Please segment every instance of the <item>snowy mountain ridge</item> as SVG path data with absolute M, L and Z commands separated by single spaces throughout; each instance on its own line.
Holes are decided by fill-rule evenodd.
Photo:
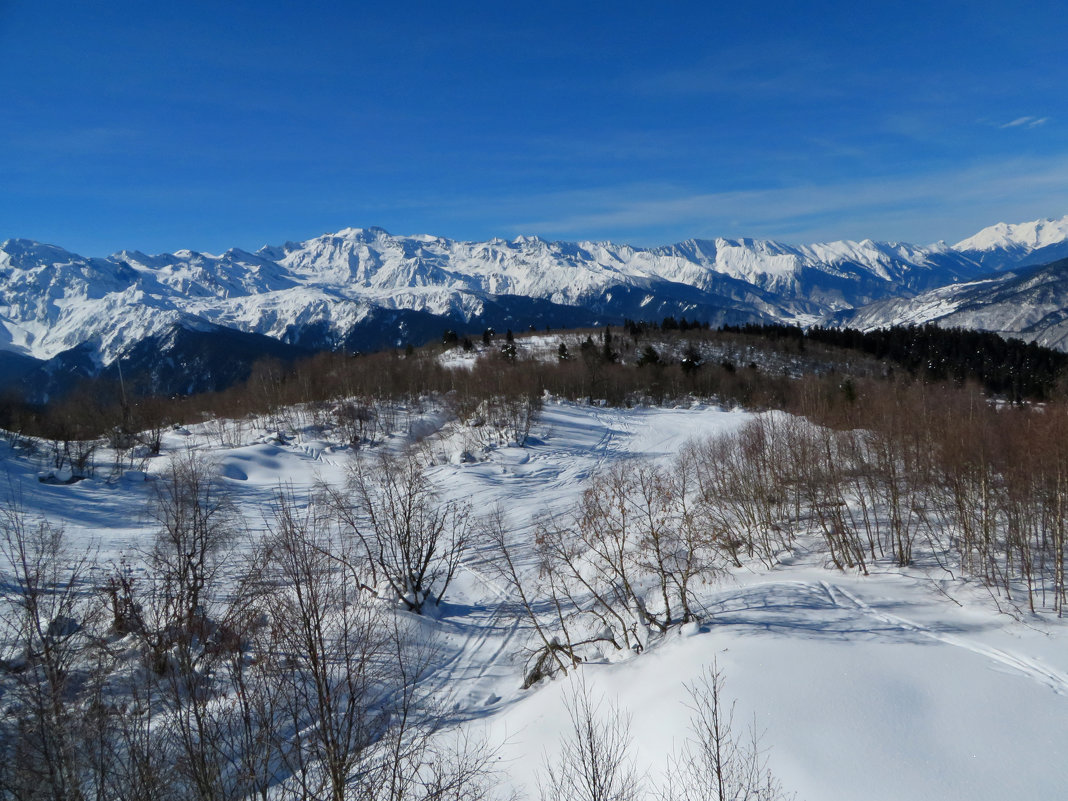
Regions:
M 974 260 L 986 268 L 998 271 L 1018 267 L 1043 265 L 1068 256 L 1068 216 L 1058 219 L 1045 219 L 1016 224 L 1000 223 L 989 227 L 953 246 L 954 250 Z
M 1068 219 L 993 226 L 954 246 L 845 241 L 796 246 L 759 239 L 693 239 L 665 247 L 643 248 L 604 242 L 551 242 L 533 235 L 468 243 L 430 235 L 394 236 L 380 228 L 353 228 L 251 252 L 233 248 L 219 255 L 183 250 L 158 256 L 125 250 L 105 258 L 86 258 L 49 244 L 13 239 L 0 244 L 0 349 L 46 361 L 77 347 L 87 350 L 95 364 L 106 366 L 138 343 L 179 326 L 199 331 L 217 326 L 309 348 L 343 347 L 355 350 L 431 338 L 447 327 L 474 330 L 481 326 L 573 325 L 686 315 L 713 322 L 812 322 L 886 298 L 907 297 L 942 286 L 973 281 L 994 267 L 1014 266 L 1061 247 L 1068 256 Z
M 867 330 L 873 330 L 897 324 L 935 324 L 940 326 L 990 331 L 1005 337 L 1015 337 L 1051 348 L 1068 351 L 1068 258 L 1037 267 L 1021 267 L 986 279 L 940 287 L 910 298 L 889 298 L 851 311 L 839 313 L 832 318 L 836 324 Z
M 1058 220 L 1046 219 L 1017 224 L 998 223 L 985 229 L 953 246 L 957 251 L 989 251 L 1001 249 L 1035 250 L 1064 242 L 1068 237 L 1068 215 Z

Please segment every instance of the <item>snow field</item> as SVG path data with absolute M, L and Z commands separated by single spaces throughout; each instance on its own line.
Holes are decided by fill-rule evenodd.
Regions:
M 1068 729 L 1068 643 L 1064 623 L 1047 615 L 1014 617 L 999 613 L 986 590 L 917 568 L 899 569 L 877 564 L 868 578 L 826 569 L 822 555 L 805 540 L 772 571 L 754 563 L 733 571 L 701 597 L 706 619 L 671 631 L 641 655 L 611 653 L 579 668 L 591 692 L 630 714 L 635 760 L 654 779 L 664 768 L 667 754 L 687 737 L 686 688 L 715 659 L 726 678 L 726 701 L 737 699 L 736 727 L 755 722 L 777 777 L 800 798 L 830 800 L 1061 798 L 1068 781 L 1063 749 Z M 456 458 L 467 446 L 466 432 L 432 411 L 413 419 L 409 434 L 392 436 L 380 448 L 396 448 L 421 437 L 435 463 L 430 472 L 443 500 L 468 500 L 477 516 L 501 508 L 526 571 L 537 569 L 530 559 L 532 519 L 548 511 L 562 513 L 579 498 L 588 478 L 604 467 L 638 455 L 668 463 L 688 439 L 735 430 L 752 415 L 709 407 L 625 410 L 549 402 L 527 446 L 486 448 L 473 461 Z M 498 759 L 508 783 L 535 796 L 537 770 L 544 756 L 554 753 L 567 720 L 564 698 L 569 679 L 552 680 L 522 691 L 522 649 L 531 634 L 514 599 L 498 578 L 488 549 L 472 550 L 439 610 L 418 625 L 440 645 L 437 663 L 427 679 L 458 721 L 491 744 L 503 743 Z M 250 427 L 240 445 L 222 447 L 206 426 L 168 433 L 164 452 L 195 448 L 214 459 L 253 537 L 262 530 L 280 486 L 305 499 L 318 481 L 340 485 L 350 453 L 330 440 L 329 431 L 293 438 Z M 61 523 L 76 542 L 97 548 L 101 564 L 148 546 L 153 528 L 146 514 L 151 485 L 135 470 L 111 482 L 96 478 L 61 486 L 36 482 L 38 461 L 2 446 L 3 480 L 28 511 Z M 162 458 L 148 463 L 148 475 L 162 471 Z

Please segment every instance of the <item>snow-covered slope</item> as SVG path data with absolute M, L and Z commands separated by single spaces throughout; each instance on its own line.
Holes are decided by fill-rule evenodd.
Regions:
M 772 241 L 747 239 L 690 240 L 667 248 L 659 249 L 657 253 L 677 255 L 709 272 L 726 275 L 749 282 L 785 297 L 803 298 L 834 307 L 852 306 L 868 297 L 885 295 L 890 287 L 906 290 L 936 286 L 976 274 L 975 265 L 944 246 L 938 245 L 925 248 L 896 243 L 879 243 L 868 239 L 860 242 L 844 241 L 798 246 L 791 246 Z
M 846 241 L 799 246 L 754 239 L 691 240 L 667 247 L 641 248 L 604 242 L 550 242 L 537 237 L 465 242 L 430 236 L 394 236 L 379 228 L 349 229 L 252 253 L 235 249 L 216 255 L 187 251 L 153 256 L 125 250 L 106 258 L 85 258 L 52 245 L 10 239 L 0 246 L 0 349 L 46 361 L 78 347 L 97 365 L 107 365 L 136 344 L 179 327 L 203 331 L 219 326 L 311 348 L 338 347 L 361 349 L 431 338 L 445 328 L 560 326 L 684 315 L 714 322 L 781 321 L 804 323 L 864 304 L 976 279 L 989 267 L 1026 263 L 1068 245 L 1068 217 L 1062 220 L 993 227 L 953 247 Z
M 611 704 L 630 717 L 636 767 L 656 780 L 667 767 L 666 757 L 688 736 L 687 686 L 715 661 L 726 676 L 724 704 L 737 700 L 736 734 L 752 725 L 785 789 L 811 801 L 851 801 L 1053 799 L 1063 797 L 1068 771 L 1063 755 L 1068 705 L 1068 627 L 1053 614 L 999 614 L 996 601 L 980 587 L 923 560 L 909 568 L 874 562 L 869 576 L 834 569 L 808 538 L 771 570 L 755 559 L 725 573 L 702 599 L 701 621 L 675 629 L 641 655 L 609 651 L 576 670 L 606 715 Z M 429 474 L 443 498 L 473 500 L 480 510 L 506 508 L 523 570 L 537 572 L 532 523 L 547 510 L 566 509 L 579 498 L 589 474 L 635 455 L 667 464 L 687 439 L 735 430 L 751 415 L 705 407 L 681 409 L 621 409 L 549 403 L 530 447 L 497 447 L 476 462 L 444 458 L 463 449 L 464 432 L 442 427 L 432 410 L 398 428 L 432 434 L 433 450 L 443 455 Z M 463 562 L 440 615 L 419 621 L 436 654 L 426 680 L 449 720 L 465 721 L 471 737 L 501 748 L 498 761 L 504 785 L 537 798 L 537 774 L 543 760 L 554 757 L 569 726 L 564 700 L 570 680 L 557 678 L 523 691 L 523 649 L 532 634 L 486 553 L 475 548 Z M 348 453 L 322 431 L 283 438 L 244 419 L 166 432 L 162 456 L 144 467 L 152 478 L 165 471 L 168 456 L 194 451 L 215 463 L 253 541 L 263 534 L 273 501 L 283 483 L 300 509 L 321 484 L 343 487 Z M 25 512 L 61 526 L 74 553 L 90 550 L 102 564 L 115 564 L 149 548 L 154 533 L 147 507 L 158 483 L 139 472 L 63 485 L 37 482 L 38 456 L 15 450 L 0 442 L 0 479 L 18 491 Z M 383 447 L 402 446 L 400 432 Z
M 884 300 L 835 317 L 836 324 L 868 330 L 883 328 L 896 324 L 917 324 L 934 323 L 941 326 L 990 331 L 1008 337 L 1015 337 L 1060 350 L 1068 350 L 1068 258 L 1037 268 L 1021 268 L 989 279 L 938 288 L 915 297 Z
M 1058 219 L 1046 219 L 1017 224 L 999 223 L 984 229 L 975 235 L 954 245 L 953 249 L 975 260 L 989 269 L 1000 270 L 1016 266 L 1024 266 L 1045 264 L 1068 256 L 1068 216 Z

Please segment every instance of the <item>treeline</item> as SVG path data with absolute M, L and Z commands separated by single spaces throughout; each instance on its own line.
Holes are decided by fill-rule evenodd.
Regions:
M 748 326 L 710 330 L 699 324 L 669 319 L 665 324 L 631 323 L 621 329 L 606 328 L 538 337 L 485 332 L 478 344 L 446 332 L 441 344 L 361 355 L 325 352 L 293 364 L 267 359 L 256 363 L 248 379 L 219 392 L 167 398 L 141 394 L 112 381 L 85 381 L 66 397 L 39 407 L 14 401 L 0 402 L 0 428 L 51 443 L 53 466 L 82 470 L 92 463 L 92 449 L 105 444 L 120 458 L 134 451 L 158 453 L 161 434 L 169 425 L 198 423 L 208 419 L 268 416 L 285 428 L 296 411 L 349 431 L 354 444 L 376 427 L 375 416 L 384 408 L 430 396 L 445 396 L 460 418 L 514 415 L 516 403 L 533 403 L 545 395 L 615 405 L 674 402 L 698 397 L 747 407 L 794 410 L 820 385 L 849 399 L 856 381 L 877 377 L 890 382 L 977 382 L 989 394 L 1015 402 L 1052 399 L 1061 395 L 1068 355 L 986 333 L 941 329 L 933 326 L 896 328 L 878 332 L 782 326 Z M 441 355 L 452 348 L 470 354 L 463 366 L 444 362 Z
M 500 400 L 539 399 L 547 392 L 559 398 L 605 402 L 612 405 L 649 402 L 658 403 L 686 397 L 722 397 L 726 402 L 770 404 L 787 394 L 788 380 L 781 370 L 773 374 L 758 371 L 751 348 L 730 346 L 728 356 L 721 358 L 717 332 L 693 332 L 676 343 L 677 354 L 640 345 L 640 340 L 609 328 L 559 335 L 560 347 L 537 354 L 528 337 L 484 336 L 477 359 L 462 368 L 442 364 L 443 345 L 359 355 L 325 352 L 292 365 L 266 359 L 255 364 L 248 379 L 220 392 L 166 398 L 128 393 L 117 382 L 85 381 L 63 399 L 39 407 L 12 401 L 0 403 L 0 428 L 51 443 L 55 464 L 89 465 L 92 455 L 86 442 L 93 439 L 117 452 L 137 448 L 158 452 L 160 434 L 170 425 L 198 423 L 211 418 L 241 419 L 253 415 L 271 417 L 284 426 L 293 413 L 310 414 L 352 430 L 357 442 L 364 431 L 375 428 L 375 409 L 430 396 L 444 396 L 464 419 Z M 448 345 L 462 349 L 460 339 Z
M 868 564 L 886 557 L 903 566 L 917 559 L 933 560 L 951 577 L 976 578 L 1010 601 L 1021 602 L 1031 613 L 1042 607 L 1063 615 L 1067 598 L 1065 570 L 1068 547 L 1068 402 L 1061 400 L 1041 405 L 994 404 L 976 388 L 941 384 L 857 382 L 854 402 L 828 402 L 828 396 L 813 395 L 800 411 L 820 427 L 798 426 L 792 417 L 767 427 L 760 440 L 761 461 L 789 473 L 766 483 L 765 492 L 789 490 L 795 510 L 804 506 L 824 537 L 833 564 L 865 571 Z
M 1048 399 L 1060 390 L 1068 364 L 1068 354 L 1014 338 L 1005 339 L 995 333 L 955 328 L 942 328 L 933 324 L 920 326 L 898 326 L 866 332 L 855 329 L 814 327 L 804 330 L 796 326 L 764 325 L 727 326 L 722 329 L 773 340 L 792 340 L 799 343 L 819 343 L 852 350 L 902 366 L 910 374 L 934 381 L 951 380 L 961 383 L 970 380 L 977 381 L 990 393 L 1014 402 Z

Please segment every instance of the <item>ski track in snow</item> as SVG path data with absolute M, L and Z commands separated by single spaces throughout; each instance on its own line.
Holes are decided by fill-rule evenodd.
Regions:
M 460 622 L 447 618 L 441 620 L 444 630 L 439 636 L 447 638 L 454 634 L 460 637 L 460 645 L 457 653 L 435 670 L 432 693 L 438 697 L 443 708 L 468 715 L 487 710 L 502 699 L 492 691 L 483 686 L 483 680 L 487 675 L 503 668 L 507 671 L 512 667 L 512 644 L 522 624 L 517 614 L 510 623 L 505 622 L 509 597 L 500 587 L 469 565 L 462 565 L 465 571 L 498 596 L 488 611 L 472 607 Z
M 841 606 L 836 596 L 842 596 L 861 612 L 874 619 L 939 643 L 963 649 L 989 660 L 1003 670 L 1021 674 L 1034 681 L 1049 688 L 1059 695 L 1068 695 L 1068 675 L 1040 664 L 1034 660 L 968 639 L 953 635 L 934 631 L 925 626 L 894 614 L 878 611 L 853 593 L 839 586 L 821 582 L 828 595 L 836 606 Z
M 1002 672 L 1021 675 L 1063 696 L 1068 696 L 1068 675 L 1035 660 L 949 631 L 940 631 L 899 615 L 880 610 L 839 584 L 823 580 L 818 582 L 796 581 L 758 583 L 723 591 L 706 608 L 710 625 L 782 636 L 857 641 L 901 642 L 903 636 L 912 641 L 927 642 L 961 649 L 986 659 Z

